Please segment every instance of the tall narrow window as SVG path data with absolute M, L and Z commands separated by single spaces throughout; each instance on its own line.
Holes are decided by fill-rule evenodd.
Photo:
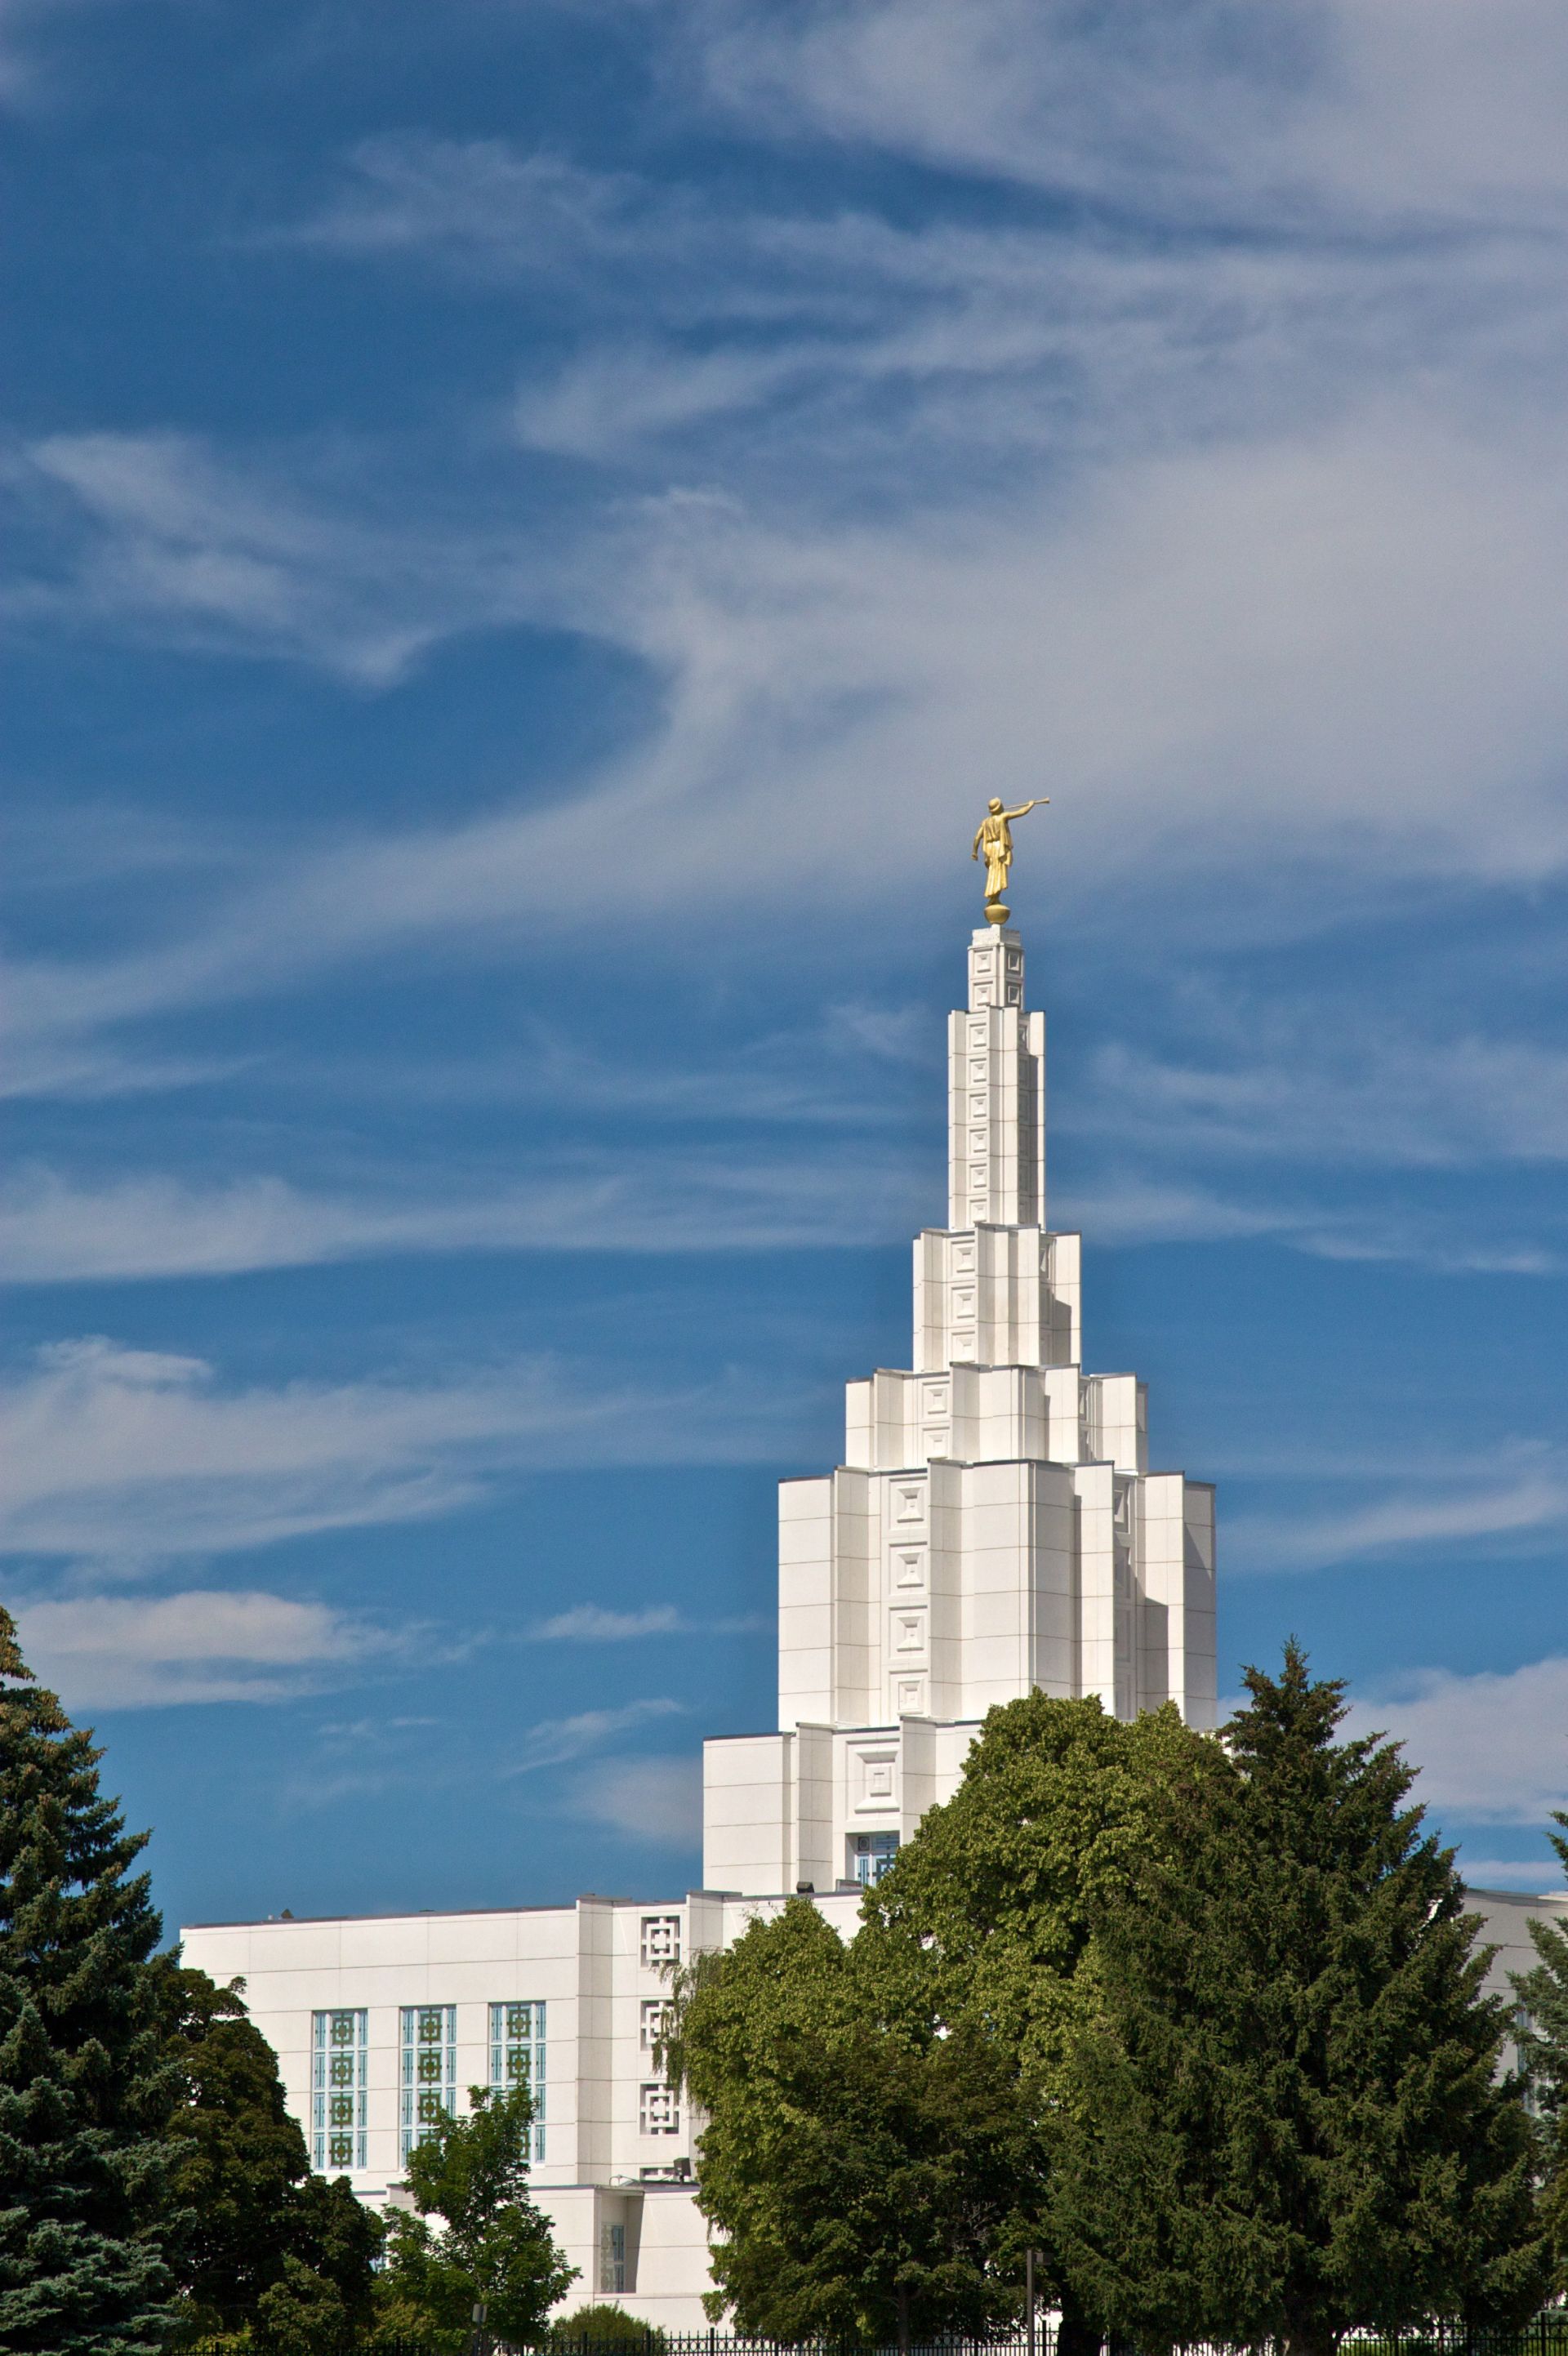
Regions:
M 543 2001 L 493 2003 L 489 2008 L 489 2085 L 494 2092 L 508 2092 L 519 2084 L 528 2084 L 532 2096 L 532 2159 L 542 2163 L 545 2156 L 546 2054 L 546 2008 Z
M 414 2147 L 426 2139 L 441 2117 L 455 2114 L 456 2083 L 456 2007 L 425 2006 L 402 2008 L 401 2155 L 405 2160 Z
M 317 2011 L 313 2016 L 312 2087 L 312 2158 L 317 2171 L 354 2169 L 366 2168 L 366 2102 L 368 2047 L 368 2013 L 362 2009 Z
M 620 2223 L 606 2223 L 601 2229 L 598 2289 L 601 2293 L 622 2294 L 627 2290 L 626 2270 L 625 2227 Z
M 864 1886 L 878 1882 L 891 1865 L 899 1847 L 899 1835 L 891 1831 L 850 1836 L 850 1878 Z

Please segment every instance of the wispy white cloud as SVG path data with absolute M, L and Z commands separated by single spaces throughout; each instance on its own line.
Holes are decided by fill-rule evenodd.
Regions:
M 1408 1758 L 1422 1770 L 1415 1796 L 1430 1806 L 1483 1820 L 1543 1826 L 1550 1811 L 1568 1805 L 1568 1659 L 1552 1656 L 1508 1672 L 1460 1675 L 1444 1670 L 1419 1671 L 1355 1701 L 1347 1727 L 1354 1734 L 1383 1729 L 1406 1745 Z M 1556 1878 L 1552 1866 L 1541 1865 L 1535 1887 L 1545 1888 Z
M 592 1604 L 575 1606 L 536 1623 L 530 1632 L 536 1641 L 622 1642 L 679 1632 L 684 1622 L 674 1605 L 650 1606 L 629 1612 L 613 1610 Z
M 1134 11 L 1118 36 L 1009 0 L 886 0 L 855 8 L 821 1 L 796 10 L 684 8 L 669 26 L 690 48 L 693 92 L 768 136 L 789 126 L 1108 198 L 1114 219 L 886 221 L 865 210 L 758 214 L 490 141 L 382 140 L 355 151 L 338 197 L 291 237 L 325 255 L 428 255 L 561 277 L 579 348 L 518 397 L 524 434 L 630 467 L 638 495 L 590 486 L 542 514 L 405 448 L 225 452 L 176 434 L 56 434 L 16 455 L 9 472 L 41 552 L 18 610 L 326 665 L 373 686 L 454 632 L 542 622 L 612 643 L 660 684 L 660 717 L 640 744 L 552 806 L 334 845 L 131 956 L 23 973 L 15 1020 L 51 1040 L 229 994 L 280 987 L 424 935 L 494 945 L 497 927 L 548 929 L 585 831 L 607 918 L 664 920 L 721 826 L 732 899 L 751 922 L 783 905 L 858 910 L 868 873 L 884 893 L 926 890 L 951 862 L 952 778 L 985 773 L 1008 791 L 1058 775 L 1051 857 L 1092 884 L 1054 894 L 1060 924 L 1156 875 L 1161 919 L 1204 934 L 1314 924 L 1412 884 L 1560 873 L 1568 846 L 1557 780 L 1568 699 L 1553 623 L 1568 567 L 1568 485 L 1552 405 L 1568 330 L 1560 244 L 1568 223 L 1555 101 L 1568 70 L 1563 20 L 1544 0 L 1504 0 L 1481 21 L 1456 0 L 1320 1 L 1269 29 L 1232 5 Z M 1208 235 L 1216 208 L 1247 237 Z
M 365 688 L 385 687 L 452 631 L 524 618 L 540 602 L 517 543 L 471 528 L 453 536 L 378 510 L 376 497 L 308 480 L 317 470 L 303 448 L 284 463 L 223 457 L 188 434 L 105 431 L 49 435 L 12 452 L 1 476 L 27 530 L 1 608 L 14 626 L 77 625 L 146 637 L 195 650 L 236 651 L 327 669 Z
M 0 1078 L 0 1099 L 47 1099 L 87 1103 L 193 1088 L 235 1076 L 251 1057 L 180 1055 L 127 1047 L 124 1043 L 103 1038 L 16 1041 Z
M 843 1145 L 803 1151 L 796 1142 L 701 1152 L 582 1147 L 553 1157 L 534 1178 L 467 1198 L 438 1187 L 326 1191 L 269 1176 L 203 1183 L 158 1173 L 78 1183 L 51 1171 L 25 1172 L 0 1188 L 0 1281 L 22 1285 L 222 1274 L 371 1258 L 478 1251 L 658 1254 L 797 1249 L 899 1241 L 940 1212 L 940 1177 L 903 1151 Z M 1148 1173 L 1131 1163 L 1052 1196 L 1055 1226 L 1090 1233 L 1101 1248 L 1265 1237 L 1318 1257 L 1527 1275 L 1556 1273 L 1566 1262 L 1562 1239 L 1538 1218 L 1534 1232 L 1477 1227 L 1467 1216 L 1411 1208 L 1323 1208 L 1296 1176 L 1289 1193 Z M 1165 1167 L 1179 1161 L 1180 1141 L 1174 1136 Z M 1145 1141 L 1140 1115 L 1131 1142 Z
M 583 1603 L 535 1623 L 528 1633 L 535 1642 L 622 1643 L 671 1634 L 722 1634 L 751 1632 L 764 1624 L 753 1615 L 730 1616 L 709 1622 L 694 1621 L 672 1605 L 652 1605 L 629 1611 L 620 1611 Z
M 868 1057 L 875 1065 L 940 1067 L 940 1041 L 925 1008 L 858 998 L 828 1004 L 814 1022 L 741 1036 L 731 1046 L 678 1063 L 620 1058 L 558 1024 L 536 1018 L 503 1058 L 451 1055 L 434 1066 L 395 1069 L 399 1094 L 415 1087 L 426 1099 L 558 1103 L 564 1098 L 583 1112 L 634 1112 L 652 1121 L 793 1123 L 830 1129 L 885 1126 L 889 1111 L 858 1085 Z M 87 1042 L 49 1033 L 48 1011 L 38 1006 L 44 1032 L 15 1039 L 0 1084 L 0 1097 L 86 1098 L 185 1087 L 232 1076 L 266 1060 L 259 1055 L 160 1056 L 106 1036 Z M 324 1065 L 295 1057 L 292 1067 L 317 1087 L 374 1094 L 391 1086 L 385 1066 L 338 1057 Z M 59 1009 L 67 1021 L 96 1019 L 98 1009 Z
M 518 1755 L 501 1772 L 514 1776 L 573 1761 L 621 1735 L 653 1720 L 684 1712 L 685 1705 L 668 1697 L 650 1697 L 613 1708 L 590 1710 L 560 1719 L 542 1720 L 527 1730 Z
M 1120 1173 L 1052 1198 L 1052 1223 L 1066 1229 L 1079 1228 L 1104 1248 L 1176 1240 L 1205 1241 L 1275 1235 L 1291 1239 L 1311 1217 L 1309 1213 L 1237 1201 L 1199 1184 Z
M 1458 1462 L 1424 1467 L 1419 1479 L 1335 1511 L 1228 1517 L 1226 1531 L 1227 1569 L 1230 1576 L 1301 1570 L 1418 1546 L 1433 1547 L 1482 1541 L 1509 1546 L 1553 1542 L 1568 1526 L 1568 1462 L 1561 1447 L 1545 1442 L 1504 1444 L 1487 1464 Z
M 0 1189 L 0 1280 L 23 1284 L 317 1265 L 379 1255 L 480 1250 L 656 1253 L 789 1248 L 899 1237 L 933 1209 L 906 1156 L 853 1149 L 807 1154 L 797 1146 L 750 1152 L 732 1146 L 707 1153 L 581 1149 L 554 1157 L 534 1178 L 495 1195 L 464 1199 L 438 1188 L 400 1198 L 381 1189 L 327 1194 L 266 1176 L 206 1185 L 156 1174 L 82 1184 L 46 1173 L 27 1173 Z
M 1346 1018 L 1335 1009 L 1298 1001 L 1289 1009 L 1231 1005 L 1212 1062 L 1179 1062 L 1123 1043 L 1102 1050 L 1089 1087 L 1076 1097 L 1068 1115 L 1074 1128 L 1172 1153 L 1438 1167 L 1500 1162 L 1554 1162 L 1568 1158 L 1568 1053 L 1538 1039 L 1489 1035 L 1473 1029 L 1445 1039 Z
M 785 12 L 754 5 L 693 9 L 686 19 L 709 92 L 763 136 L 810 129 L 937 163 L 1125 206 L 1169 220 L 1305 226 L 1325 213 L 1413 226 L 1478 219 L 1560 218 L 1568 190 L 1557 126 L 1568 82 L 1568 41 L 1552 0 L 1503 0 L 1481 16 L 1459 0 L 1322 0 L 1283 15 L 1263 15 L 1229 0 L 1125 11 L 1112 27 L 1092 14 L 1038 11 L 1024 0 L 986 0 L 955 12 L 938 0 L 813 0 Z
M 1017 487 L 1004 510 L 910 509 L 886 524 L 768 525 L 728 500 L 674 498 L 646 507 L 582 566 L 564 619 L 621 643 L 668 682 L 659 732 L 586 792 L 560 805 L 336 847 L 167 944 L 98 962 L 22 968 L 12 983 L 13 1022 L 24 1037 L 59 1039 L 194 1002 L 298 984 L 332 961 L 530 919 L 536 939 L 563 918 L 560 882 L 592 833 L 600 916 L 636 924 L 684 905 L 717 826 L 725 841 L 728 894 L 753 923 L 785 905 L 847 909 L 874 873 L 882 890 L 925 891 L 952 867 L 954 775 L 988 774 L 1004 791 L 1026 789 L 1047 767 L 1061 781 L 1046 848 L 1060 925 L 1070 928 L 1165 864 L 1164 918 L 1225 935 L 1303 927 L 1391 889 L 1555 873 L 1568 847 L 1552 750 L 1568 730 L 1568 688 L 1549 624 L 1568 564 L 1568 472 L 1545 440 L 1489 447 L 1410 413 L 1390 412 L 1292 442 L 1211 446 L 1048 493 Z
M 641 443 L 757 406 L 811 365 L 804 355 L 791 350 L 774 354 L 720 350 L 689 354 L 619 343 L 585 354 L 548 383 L 526 386 L 519 394 L 513 414 L 518 438 L 528 447 L 624 465 Z
M 542 1358 L 424 1387 L 390 1380 L 228 1388 L 205 1361 L 88 1339 L 50 1347 L 0 1388 L 0 1547 L 15 1554 L 93 1558 L 133 1569 L 140 1563 L 262 1546 L 307 1532 L 414 1519 L 448 1512 L 480 1494 L 505 1471 L 536 1463 L 693 1461 L 692 1451 L 746 1460 L 759 1447 L 778 1401 L 746 1400 L 746 1385 L 663 1395 L 609 1381 L 599 1386 Z
M 578 1782 L 575 1797 L 575 1811 L 588 1821 L 606 1826 L 629 1837 L 674 1847 L 695 1847 L 702 1838 L 702 1772 L 700 1757 L 643 1757 L 634 1761 L 608 1761 L 587 1772 Z
M 194 1590 L 153 1598 L 97 1594 L 20 1604 L 15 1615 L 24 1653 L 40 1681 L 57 1689 L 70 1711 L 242 1701 L 274 1702 L 352 1678 L 368 1665 L 407 1652 L 413 1641 L 428 1645 L 428 1633 L 391 1627 L 320 1604 L 261 1590 Z
M 371 258 L 424 251 L 477 268 L 494 267 L 499 260 L 513 270 L 549 272 L 618 247 L 630 257 L 645 261 L 648 250 L 647 187 L 630 173 L 596 173 L 558 154 L 521 152 L 504 140 L 456 141 L 416 132 L 361 141 L 349 153 L 338 191 L 310 217 L 266 233 L 268 241 Z

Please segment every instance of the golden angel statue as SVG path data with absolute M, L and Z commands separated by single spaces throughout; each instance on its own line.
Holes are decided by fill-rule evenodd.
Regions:
M 987 813 L 975 835 L 971 857 L 978 860 L 983 852 L 986 863 L 985 898 L 987 916 L 993 922 L 1005 923 L 1009 912 L 1004 904 L 1014 850 L 1009 821 L 1025 816 L 1036 806 L 1048 805 L 1049 797 L 1036 798 L 1012 810 L 1006 809 L 999 797 L 990 798 Z

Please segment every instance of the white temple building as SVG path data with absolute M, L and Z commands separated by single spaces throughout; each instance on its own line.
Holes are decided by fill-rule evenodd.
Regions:
M 984 1712 L 1029 1693 L 1098 1697 L 1122 1718 L 1172 1699 L 1195 1727 L 1212 1727 L 1216 1706 L 1214 1494 L 1180 1472 L 1149 1470 L 1145 1388 L 1133 1374 L 1085 1374 L 1080 1346 L 1079 1237 L 1049 1231 L 1046 1210 L 1045 1015 L 1026 1011 L 1023 947 L 1014 931 L 988 924 L 969 946 L 967 1005 L 950 1017 L 948 1223 L 915 1239 L 911 1365 L 848 1384 L 843 1462 L 826 1475 L 780 1484 L 778 1729 L 705 1743 L 703 1888 L 677 1899 L 582 1898 L 572 1906 L 185 1926 L 186 1959 L 224 1982 L 242 1975 L 253 2020 L 272 2042 L 317 2168 L 348 2177 L 367 2201 L 393 2200 L 411 2142 L 471 2083 L 532 2083 L 536 2101 L 534 2192 L 581 2277 L 567 2303 L 612 2296 L 651 2323 L 698 2330 L 708 2277 L 705 2227 L 693 2198 L 693 2124 L 654 2065 L 668 1966 L 700 1949 L 728 1944 L 756 1914 L 804 1889 L 848 1936 L 861 1894 L 933 1804 L 951 1796 Z

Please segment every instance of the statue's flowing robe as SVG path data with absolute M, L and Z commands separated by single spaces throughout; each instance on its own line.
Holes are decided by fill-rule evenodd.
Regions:
M 1013 850 L 1010 828 L 1004 816 L 989 814 L 983 822 L 979 830 L 980 846 L 986 862 L 985 899 L 999 900 L 1005 894 Z

